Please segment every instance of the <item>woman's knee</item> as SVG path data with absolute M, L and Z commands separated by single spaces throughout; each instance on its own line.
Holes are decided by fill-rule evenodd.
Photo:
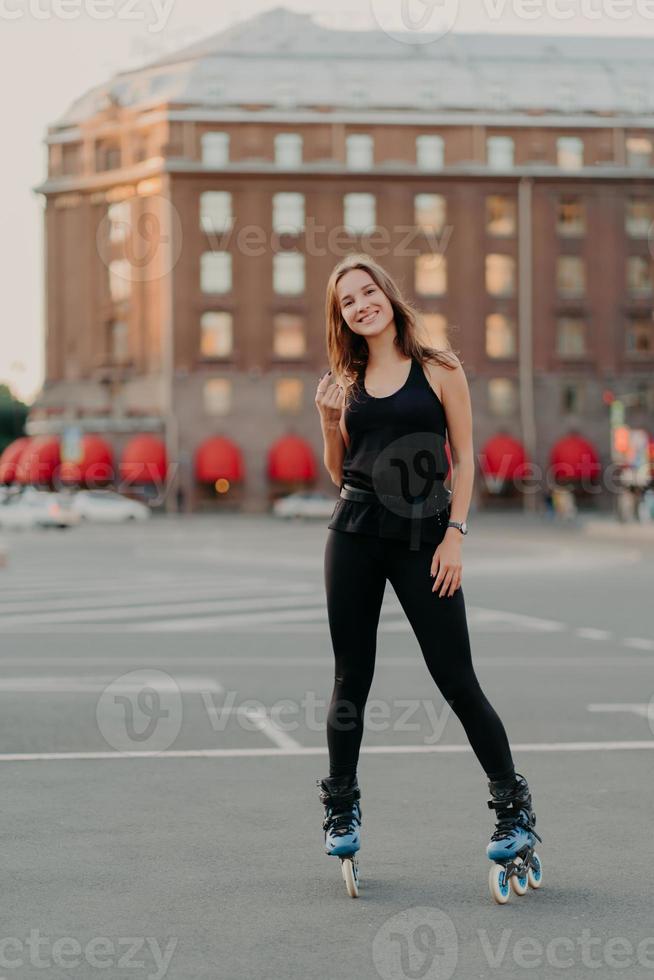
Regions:
M 465 676 L 457 676 L 437 679 L 436 683 L 445 700 L 449 703 L 454 711 L 464 710 L 468 705 L 473 707 L 483 700 L 484 696 L 476 676 L 473 674 Z

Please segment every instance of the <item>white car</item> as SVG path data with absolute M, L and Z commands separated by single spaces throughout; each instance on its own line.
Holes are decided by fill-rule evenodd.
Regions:
M 79 516 L 72 511 L 68 495 L 38 490 L 26 486 L 22 491 L 5 496 L 0 502 L 0 528 L 16 528 L 53 527 L 64 528 L 70 527 L 79 523 Z
M 275 501 L 272 510 L 275 516 L 288 519 L 296 517 L 303 517 L 318 518 L 331 517 L 337 499 L 318 491 L 300 491 L 286 496 Z
M 147 520 L 151 516 L 151 512 L 147 505 L 131 499 L 111 490 L 80 490 L 72 495 L 71 505 L 74 512 L 83 520 L 94 522 L 118 523 L 122 522 Z

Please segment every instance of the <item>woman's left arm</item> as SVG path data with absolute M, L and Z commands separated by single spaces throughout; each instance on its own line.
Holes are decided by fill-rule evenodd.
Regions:
M 441 400 L 446 414 L 448 437 L 452 457 L 453 479 L 450 520 L 461 523 L 466 521 L 474 484 L 474 455 L 472 433 L 472 410 L 468 383 L 462 366 L 456 355 L 450 354 L 456 361 L 456 368 L 452 370 L 445 369 L 441 375 Z M 439 597 L 450 596 L 461 586 L 462 566 L 461 554 L 463 537 L 458 528 L 446 528 L 444 537 L 434 553 L 430 571 L 432 577 L 436 575 L 432 591 L 439 591 Z

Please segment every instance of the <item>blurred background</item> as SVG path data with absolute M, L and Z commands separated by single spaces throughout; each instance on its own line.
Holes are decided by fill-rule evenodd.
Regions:
M 6 271 L 0 364 L 0 481 L 9 497 L 22 488 L 116 491 L 155 510 L 263 512 L 292 494 L 299 511 L 330 514 L 336 492 L 322 463 L 322 439 L 314 399 L 318 378 L 326 369 L 324 301 L 327 276 L 343 254 L 361 250 L 378 258 L 421 312 L 425 340 L 458 351 L 471 387 L 477 467 L 473 510 L 529 510 L 562 517 L 582 511 L 643 523 L 651 520 L 654 416 L 652 36 L 654 23 L 644 4 L 458 4 L 404 5 L 373 0 L 339 8 L 322 2 L 221 4 L 144 0 L 138 4 L 18 0 L 0 14 L 5 125 L 11 137 L 5 168 L 0 254 Z

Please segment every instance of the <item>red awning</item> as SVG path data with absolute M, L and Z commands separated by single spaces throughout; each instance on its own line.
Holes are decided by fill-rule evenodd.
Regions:
M 598 476 L 601 469 L 599 455 L 595 448 L 591 443 L 575 433 L 571 433 L 558 441 L 553 447 L 550 454 L 550 465 L 552 469 L 552 474 L 555 479 L 571 479 L 578 480 L 592 478 Z
M 240 448 L 228 438 L 216 436 L 206 439 L 197 449 L 195 455 L 195 475 L 198 482 L 203 483 L 214 483 L 220 479 L 225 479 L 233 483 L 242 481 L 244 477 L 244 466 Z
M 112 449 L 102 437 L 92 434 L 84 434 L 81 439 L 81 458 L 80 462 L 62 461 L 60 471 L 62 482 L 90 486 L 106 483 L 112 480 L 114 476 Z
M 15 476 L 15 481 L 24 484 L 47 484 L 51 483 L 60 463 L 60 449 L 58 437 L 42 436 L 32 438 L 17 462 Z
M 500 433 L 488 440 L 479 454 L 480 465 L 483 473 L 496 479 L 510 480 L 516 478 L 523 478 L 527 475 L 528 458 L 524 447 L 520 441 L 506 433 Z
M 120 477 L 134 484 L 143 484 L 160 483 L 166 480 L 167 466 L 166 448 L 162 440 L 154 435 L 142 434 L 134 437 L 127 443 L 123 451 L 120 463 Z
M 28 435 L 17 439 L 8 445 L 0 456 L 0 484 L 9 484 L 13 483 L 16 477 L 16 471 L 19 460 L 24 451 L 30 443 L 31 439 Z
M 270 480 L 289 482 L 306 482 L 315 480 L 317 473 L 315 456 L 312 448 L 305 440 L 295 435 L 287 435 L 277 440 L 269 450 L 268 459 L 268 475 Z

